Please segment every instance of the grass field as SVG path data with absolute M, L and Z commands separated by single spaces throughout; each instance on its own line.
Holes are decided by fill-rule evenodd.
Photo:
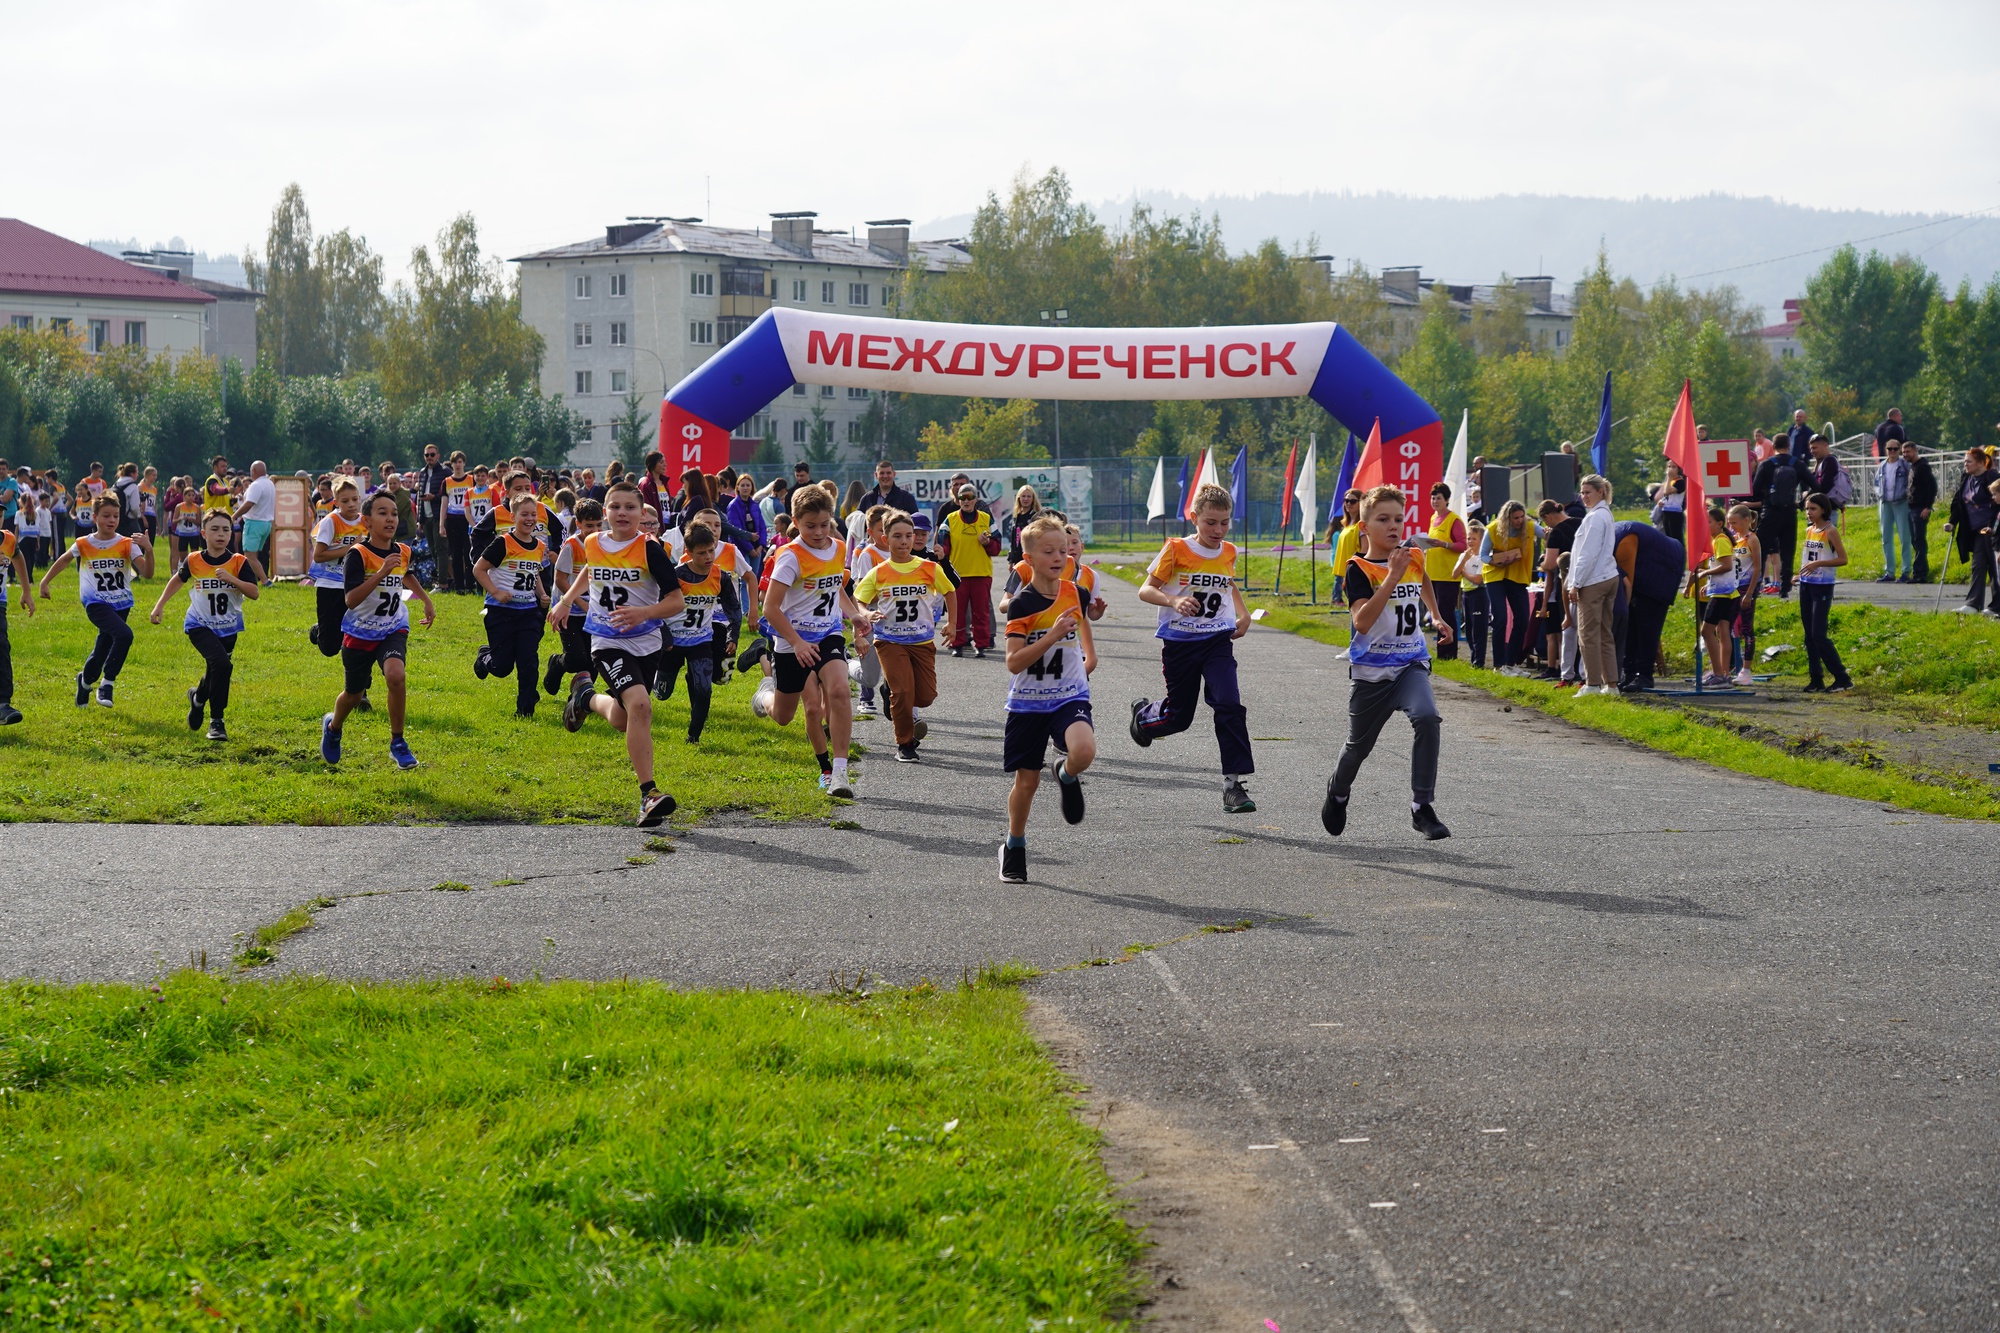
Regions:
M 638 795 L 620 736 L 594 717 L 574 736 L 561 729 L 559 700 L 544 696 L 533 721 L 515 721 L 513 680 L 477 681 L 470 666 L 484 638 L 478 598 L 440 595 L 435 625 L 410 632 L 408 738 L 422 766 L 404 774 L 387 755 L 388 727 L 378 676 L 374 712 L 353 715 L 344 729 L 344 762 L 333 772 L 318 757 L 319 720 L 341 688 L 340 660 L 324 658 L 306 637 L 314 606 L 311 589 L 276 586 L 245 608 L 247 627 L 237 647 L 226 743 L 211 743 L 186 728 L 186 692 L 201 676 L 201 661 L 180 630 L 186 598 L 176 595 L 157 627 L 144 620 L 168 572 L 137 585 L 134 645 L 117 687 L 115 708 L 75 707 L 73 680 L 94 639 L 67 573 L 32 618 L 8 608 L 18 707 L 27 721 L 0 731 L 0 820 L 338 824 L 447 821 L 631 820 Z M 748 702 L 756 680 L 743 675 L 717 692 L 700 748 L 687 745 L 685 688 L 655 710 L 658 779 L 691 815 L 745 807 L 785 818 L 827 811 L 801 724 L 782 730 L 752 717 Z M 543 660 L 558 647 L 552 631 L 543 639 Z
M 483 1326 L 834 1329 L 1104 1327 L 1133 1301 L 1136 1239 L 1125 1223 L 1062 1077 L 1025 1032 L 1018 990 L 996 981 L 871 995 L 679 994 L 648 984 L 354 985 L 309 979 L 239 985 L 184 972 L 157 988 L 0 986 L 0 1318 L 8 1327 L 472 1329 Z

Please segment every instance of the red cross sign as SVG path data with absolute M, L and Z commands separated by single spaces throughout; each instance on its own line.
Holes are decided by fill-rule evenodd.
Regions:
M 1752 474 L 1750 441 L 1744 440 L 1710 440 L 1699 442 L 1702 461 L 1701 483 L 1708 499 L 1725 499 L 1750 495 Z

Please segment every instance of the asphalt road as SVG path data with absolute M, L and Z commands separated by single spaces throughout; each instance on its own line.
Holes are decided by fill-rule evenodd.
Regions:
M 340 900 L 283 950 L 279 967 L 346 975 L 653 976 L 681 986 L 825 986 L 832 976 L 954 979 L 986 962 L 1019 959 L 1051 971 L 1031 986 L 1042 1031 L 1082 1081 L 1110 1139 L 1106 1158 L 1156 1237 L 1157 1319 L 1166 1328 L 1435 1329 L 1991 1328 L 2000 1325 L 2000 1024 L 1991 829 L 1828 797 L 1704 769 L 1446 687 L 1441 813 L 1457 836 L 1426 845 L 1407 828 L 1407 728 L 1394 721 L 1357 787 L 1347 836 L 1326 838 L 1316 812 L 1344 727 L 1345 675 L 1327 648 L 1261 629 L 1237 646 L 1260 766 L 1255 815 L 1224 816 L 1207 725 L 1141 752 L 1123 735 L 1126 700 L 1159 688 L 1150 612 L 1112 579 L 1095 687 L 1104 756 L 1088 778 L 1089 819 L 1072 830 L 1045 804 L 1031 829 L 1031 885 L 998 883 L 1000 662 L 946 661 L 924 766 L 889 764 L 886 723 L 868 724 L 853 829 L 742 821 L 676 834 L 677 852 L 634 867 L 644 836 L 632 829 L 156 829 L 8 826 L 0 887 L 0 975 L 148 977 L 320 893 Z

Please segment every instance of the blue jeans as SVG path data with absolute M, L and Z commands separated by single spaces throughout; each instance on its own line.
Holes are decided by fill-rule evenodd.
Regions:
M 1886 576 L 1900 574 L 1906 578 L 1912 575 L 1914 560 L 1909 502 L 1905 500 L 1883 501 L 1878 504 L 1878 517 Z M 1896 543 L 1899 536 L 1901 544 L 1901 567 L 1897 568 Z

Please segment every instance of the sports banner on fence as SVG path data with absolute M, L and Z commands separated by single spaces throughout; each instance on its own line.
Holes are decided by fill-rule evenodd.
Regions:
M 1042 328 L 952 324 L 839 315 L 776 307 L 670 390 L 662 405 L 660 439 L 672 476 L 691 466 L 713 473 L 728 464 L 730 433 L 798 383 L 939 395 L 1105 401 L 1309 396 L 1350 429 L 1379 423 L 1386 477 L 1409 496 L 1407 524 L 1422 528 L 1424 495 L 1442 472 L 1442 430 L 1437 412 L 1335 323 L 1142 329 Z
M 1085 542 L 1092 540 L 1092 469 L 1082 466 L 1057 467 L 1052 464 L 1042 467 L 922 469 L 898 470 L 895 482 L 910 491 L 924 513 L 934 513 L 937 507 L 951 502 L 950 479 L 963 474 L 979 489 L 980 504 L 992 515 L 997 526 L 1001 518 L 1010 511 L 1018 489 L 1024 485 L 1034 487 L 1045 507 L 1061 510 L 1083 530 Z

